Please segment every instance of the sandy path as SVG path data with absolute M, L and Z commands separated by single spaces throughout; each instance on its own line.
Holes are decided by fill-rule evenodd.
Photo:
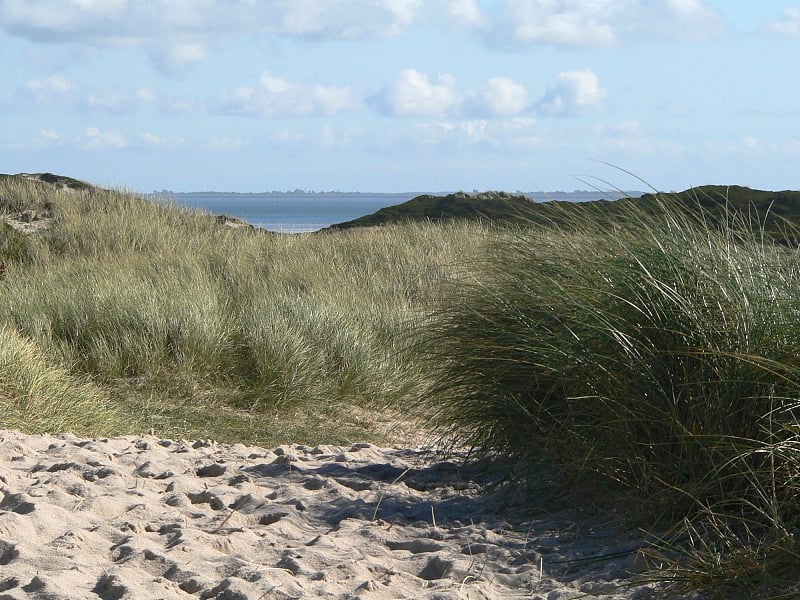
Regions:
M 167 599 L 410 598 L 451 599 L 508 598 L 573 599 L 589 592 L 613 599 L 665 598 L 657 588 L 619 588 L 639 563 L 635 551 L 599 561 L 577 560 L 630 549 L 636 539 L 622 533 L 613 515 L 591 515 L 591 526 L 569 509 L 523 518 L 498 508 L 503 494 L 479 495 L 483 481 L 470 469 L 420 449 L 384 449 L 365 444 L 342 447 L 281 446 L 272 450 L 207 442 L 168 441 L 148 436 L 85 440 L 69 436 L 31 436 L 0 430 L 0 599 Z

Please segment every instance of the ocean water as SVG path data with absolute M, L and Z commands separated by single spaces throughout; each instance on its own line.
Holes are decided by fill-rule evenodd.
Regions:
M 403 203 L 425 192 L 391 193 L 320 193 L 287 192 L 257 193 L 194 192 L 188 193 L 164 192 L 160 194 L 147 195 L 152 199 L 162 201 L 173 201 L 186 206 L 203 210 L 216 215 L 226 215 L 244 220 L 257 227 L 277 232 L 296 233 L 316 231 L 334 224 L 345 222 L 373 213 L 382 208 Z M 576 191 L 572 192 L 527 192 L 528 197 L 538 202 L 552 200 L 579 202 L 599 199 L 612 200 L 623 196 L 638 197 L 642 192 L 619 192 Z M 435 192 L 436 195 L 443 195 L 449 192 Z
M 201 209 L 216 215 L 222 214 L 242 219 L 255 226 L 276 232 L 295 233 L 316 231 L 331 225 L 348 221 L 373 213 L 382 208 L 403 203 L 419 195 L 419 193 L 394 193 L 390 194 L 344 193 L 281 193 L 207 193 L 164 193 L 153 196 L 156 200 L 171 201 L 193 208 Z

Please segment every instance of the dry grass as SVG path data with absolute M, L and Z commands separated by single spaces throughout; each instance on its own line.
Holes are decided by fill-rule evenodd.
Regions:
M 0 196 L 12 211 L 46 210 L 53 215 L 53 228 L 30 236 L 6 227 L 0 236 L 0 254 L 10 266 L 2 288 L 5 306 L 0 323 L 35 344 L 44 362 L 75 377 L 91 380 L 112 398 L 121 422 L 119 433 L 141 430 L 171 437 L 208 437 L 256 443 L 344 441 L 382 436 L 363 414 L 398 414 L 420 393 L 420 369 L 407 349 L 414 326 L 436 303 L 444 282 L 454 276 L 463 260 L 478 254 L 489 231 L 477 225 L 416 225 L 312 235 L 277 235 L 220 225 L 214 217 L 174 206 L 153 203 L 121 191 L 88 190 L 68 191 L 33 181 L 0 180 Z
M 800 593 L 796 579 L 786 584 L 785 573 L 800 570 L 800 509 L 800 424 L 800 266 L 796 248 L 771 240 L 741 214 L 713 221 L 700 210 L 691 215 L 665 200 L 658 212 L 639 213 L 634 209 L 611 225 L 588 212 L 565 215 L 558 226 L 533 226 L 492 249 L 488 274 L 468 286 L 459 283 L 443 309 L 430 322 L 426 345 L 431 362 L 441 366 L 425 402 L 441 433 L 456 442 L 492 449 L 517 460 L 518 476 L 525 477 L 527 464 L 554 460 L 570 478 L 588 472 L 639 496 L 641 517 L 659 530 L 664 543 L 657 562 L 673 565 L 661 575 L 726 594 L 726 586 L 760 599 L 779 589 L 790 595 Z

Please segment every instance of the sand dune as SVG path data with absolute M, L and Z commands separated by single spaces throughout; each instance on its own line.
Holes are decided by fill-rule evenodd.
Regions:
M 573 599 L 588 593 L 606 598 L 664 598 L 664 591 L 655 586 L 631 588 L 624 585 L 641 565 L 636 536 L 625 532 L 614 514 L 586 514 L 568 506 L 551 512 L 520 510 L 526 499 L 508 497 L 507 492 L 481 493 L 486 482 L 478 470 L 425 449 L 385 449 L 362 443 L 344 447 L 282 446 L 270 449 L 203 442 L 168 441 L 149 436 L 91 440 L 69 436 L 31 436 L 0 430 L 0 599 L 167 599 L 410 598 L 451 599 L 508 598 Z M 602 560 L 587 559 L 618 552 Z

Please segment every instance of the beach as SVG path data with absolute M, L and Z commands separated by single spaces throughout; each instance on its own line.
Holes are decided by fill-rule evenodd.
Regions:
M 211 599 L 243 600 L 305 598 L 428 598 L 432 599 L 527 598 L 566 600 L 582 597 L 637 599 L 672 597 L 659 584 L 629 585 L 646 566 L 641 554 L 642 532 L 631 531 L 620 514 L 559 500 L 537 510 L 523 492 L 510 494 L 508 487 L 486 489 L 492 478 L 487 471 L 464 461 L 463 453 L 441 454 L 430 448 L 383 448 L 362 442 L 345 447 L 285 445 L 269 449 L 202 441 L 165 440 L 146 435 L 84 440 L 70 435 L 36 436 L 0 431 L 0 599 Z

